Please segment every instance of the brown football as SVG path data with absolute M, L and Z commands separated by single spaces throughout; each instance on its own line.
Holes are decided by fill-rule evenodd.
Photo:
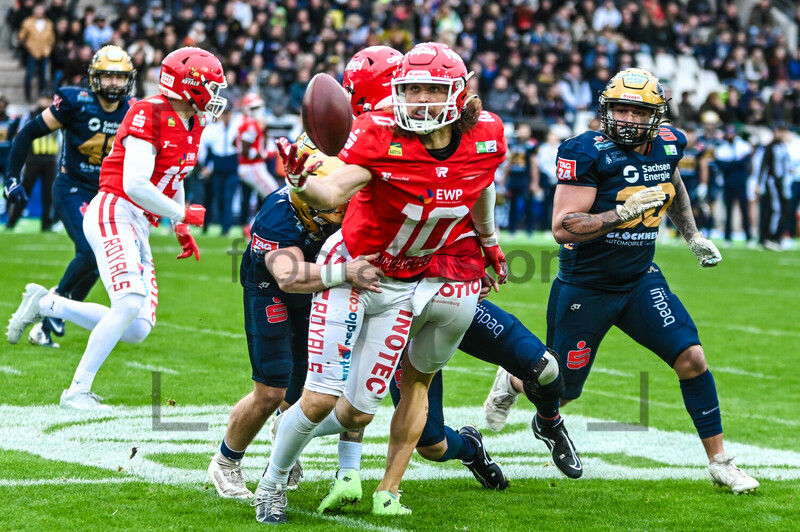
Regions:
M 329 156 L 336 156 L 347 141 L 352 123 L 352 111 L 349 96 L 345 90 L 334 78 L 327 74 L 319 73 L 312 78 L 307 87 L 302 100 L 301 117 L 304 130 L 312 141 L 320 151 Z

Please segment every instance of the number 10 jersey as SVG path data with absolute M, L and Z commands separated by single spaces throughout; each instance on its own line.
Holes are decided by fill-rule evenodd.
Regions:
M 424 274 L 435 251 L 466 236 L 474 234 L 470 211 L 482 191 L 493 183 L 496 170 L 503 160 L 507 149 L 502 122 L 497 116 L 487 112 L 481 113 L 477 125 L 462 135 L 458 146 L 450 156 L 440 160 L 426 150 L 417 136 L 397 131 L 392 115 L 384 112 L 363 113 L 354 123 L 348 140 L 339 156 L 345 163 L 366 167 L 372 174 L 372 180 L 351 199 L 342 227 L 345 244 L 352 257 L 380 252 L 381 256 L 376 264 L 387 276 L 398 279 L 410 279 Z

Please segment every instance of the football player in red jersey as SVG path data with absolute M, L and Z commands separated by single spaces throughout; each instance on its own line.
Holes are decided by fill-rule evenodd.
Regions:
M 206 115 L 216 120 L 225 108 L 226 100 L 219 96 L 219 90 L 226 85 L 221 63 L 214 55 L 202 49 L 187 47 L 171 52 L 162 63 L 159 86 L 161 94 L 135 103 L 125 117 L 117 133 L 112 151 L 104 160 L 101 169 L 99 194 L 90 202 L 84 218 L 84 231 L 96 258 L 99 272 L 110 298 L 110 309 L 101 305 L 67 300 L 35 285 L 28 285 L 23 303 L 25 320 L 36 320 L 40 315 L 65 319 L 92 330 L 86 349 L 69 388 L 62 393 L 61 407 L 99 411 L 110 410 L 90 388 L 97 372 L 118 341 L 138 343 L 146 338 L 155 322 L 158 293 L 152 257 L 148 239 L 150 228 L 160 218 L 170 218 L 183 251 L 177 258 L 199 257 L 199 251 L 187 225 L 203 226 L 205 210 L 201 205 L 184 206 L 183 178 L 194 168 Z
M 304 168 L 305 158 L 283 138 L 280 146 L 290 187 L 307 203 L 324 211 L 351 197 L 341 232 L 328 239 L 318 258 L 331 282 L 341 278 L 343 262 L 365 250 L 381 254 L 376 264 L 386 274 L 382 294 L 364 293 L 345 283 L 317 294 L 312 305 L 309 334 L 309 369 L 301 402 L 284 413 L 269 465 L 256 492 L 257 520 L 275 523 L 286 522 L 286 478 L 292 465 L 314 435 L 339 433 L 367 425 L 389 388 L 388 384 L 408 340 L 412 317 L 419 313 L 444 283 L 440 278 L 424 279 L 435 250 L 478 233 L 488 260 L 499 274 L 505 273 L 505 260 L 495 238 L 493 218 L 495 170 L 504 159 L 506 148 L 502 122 L 494 115 L 481 111 L 480 101 L 467 93 L 468 74 L 462 59 L 444 44 L 424 42 L 405 55 L 393 79 L 394 115 L 380 110 L 357 117 L 347 143 L 339 156 L 347 164 L 323 182 L 310 176 L 315 167 Z M 387 474 L 374 499 L 372 512 L 386 514 L 409 513 L 399 504 L 398 485 L 425 421 L 426 389 L 441 360 L 410 359 L 404 368 L 403 397 L 393 420 Z M 474 279 L 475 271 L 468 271 L 466 280 Z
M 244 116 L 238 129 L 235 142 L 239 156 L 238 172 L 240 180 L 253 189 L 257 191 L 260 200 L 278 188 L 278 184 L 266 168 L 266 142 L 263 123 L 258 120 L 264 108 L 264 102 L 261 97 L 254 93 L 248 93 L 241 99 L 240 106 Z

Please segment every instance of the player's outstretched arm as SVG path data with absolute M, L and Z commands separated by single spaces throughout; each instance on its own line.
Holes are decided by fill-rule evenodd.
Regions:
M 375 254 L 357 258 L 351 261 L 337 264 L 320 265 L 304 261 L 303 251 L 297 245 L 281 249 L 267 252 L 265 256 L 265 264 L 282 291 L 289 293 L 312 293 L 322 291 L 333 286 L 348 282 L 356 288 L 381 293 L 380 282 L 383 274 L 381 270 L 371 265 L 370 262 L 378 259 L 379 255 Z
M 687 191 L 677 168 L 673 175 L 673 182 L 675 189 L 675 197 L 667 212 L 668 216 L 678 229 L 699 261 L 702 267 L 714 267 L 722 261 L 721 253 L 712 241 L 703 237 L 697 229 Z
M 697 229 L 688 194 L 679 172 L 676 168 L 673 174 L 672 180 L 675 190 L 675 196 L 672 203 L 667 210 L 667 215 L 687 242 L 699 233 Z
M 302 200 L 315 209 L 324 210 L 332 209 L 347 201 L 357 192 L 368 184 L 371 179 L 371 173 L 367 169 L 357 165 L 348 164 L 338 169 L 322 180 L 313 175 L 317 168 L 322 165 L 322 160 L 309 167 L 304 166 L 310 154 L 306 153 L 298 156 L 297 145 L 290 143 L 285 137 L 276 141 L 279 153 L 283 162 L 287 184 Z
M 62 124 L 55 118 L 49 108 L 27 123 L 15 136 L 9 155 L 8 168 L 6 173 L 7 177 L 4 189 L 5 195 L 11 203 L 27 203 L 27 194 L 21 185 L 19 177 L 28 155 L 31 144 L 36 139 L 46 135 L 53 131 L 61 128 Z

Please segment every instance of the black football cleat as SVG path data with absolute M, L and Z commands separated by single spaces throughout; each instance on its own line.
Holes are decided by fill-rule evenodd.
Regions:
M 470 439 L 476 447 L 476 455 L 472 462 L 466 462 L 462 461 L 462 464 L 468 468 L 481 485 L 488 489 L 503 490 L 507 488 L 508 484 L 500 466 L 494 462 L 486 451 L 482 441 L 482 435 L 474 426 L 468 425 L 457 430 L 459 434 Z
M 580 457 L 574 445 L 569 436 L 562 417 L 554 426 L 545 425 L 541 423 L 538 414 L 534 414 L 531 425 L 535 437 L 545 443 L 551 452 L 554 463 L 559 470 L 568 477 L 575 479 L 580 478 L 583 472 Z

